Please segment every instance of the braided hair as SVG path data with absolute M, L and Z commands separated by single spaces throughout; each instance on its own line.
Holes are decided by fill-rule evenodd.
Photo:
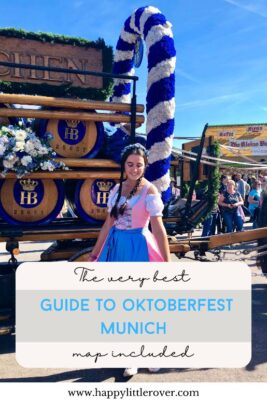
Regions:
M 115 204 L 112 208 L 110 213 L 111 217 L 118 218 L 119 214 L 123 215 L 127 205 L 128 200 L 130 200 L 135 194 L 137 192 L 142 180 L 143 175 L 139 178 L 138 178 L 134 187 L 129 194 L 126 199 L 124 203 L 119 207 L 118 206 L 119 201 L 121 197 L 123 180 L 123 177 L 125 169 L 125 165 L 126 161 L 130 155 L 134 154 L 142 156 L 144 160 L 146 167 L 147 163 L 147 151 L 143 145 L 136 143 L 125 147 L 121 154 L 121 169 L 120 180 L 117 198 Z

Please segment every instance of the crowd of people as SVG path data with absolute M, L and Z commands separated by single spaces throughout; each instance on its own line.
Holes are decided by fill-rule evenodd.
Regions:
M 203 227 L 202 236 L 209 236 L 218 233 L 230 233 L 236 231 L 242 231 L 246 216 L 250 218 L 248 219 L 253 223 L 252 227 L 256 228 L 258 225 L 257 219 L 258 217 L 263 195 L 267 190 L 267 176 L 259 175 L 258 177 L 251 175 L 242 175 L 238 173 L 232 176 L 222 175 L 218 198 L 218 202 L 210 214 L 203 223 Z

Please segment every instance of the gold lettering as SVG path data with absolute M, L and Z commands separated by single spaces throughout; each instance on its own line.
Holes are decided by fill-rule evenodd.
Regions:
M 67 139 L 72 140 L 77 140 L 79 136 L 79 130 L 75 128 L 71 128 L 67 127 L 65 130 L 65 137 L 63 138 Z
M 67 68 L 72 69 L 83 69 L 83 66 L 81 67 L 78 66 L 74 63 L 72 59 L 68 59 L 67 57 Z M 86 84 L 86 76 L 84 75 L 79 74 L 75 74 L 78 78 L 82 84 Z M 75 75 L 73 74 L 67 74 L 67 81 L 73 82 L 72 76 Z
M 10 61 L 9 58 L 9 54 L 4 51 L 0 51 L 1 62 L 2 61 Z M 10 70 L 7 66 L 6 69 L 4 69 L 5 67 L 1 67 L 2 70 L 2 68 L 5 70 L 2 72 L 0 72 L 0 76 L 10 75 L 8 74 L 10 74 Z M 2 56 L 1 58 L 2 55 L 6 57 L 6 60 L 2 60 Z
M 26 203 L 28 205 L 33 205 L 37 203 L 38 201 L 37 196 L 37 192 L 29 192 L 21 191 L 20 205 L 24 205 Z
M 109 192 L 99 192 L 101 191 L 97 192 L 97 199 L 96 203 L 99 204 L 107 204 Z
M 22 74 L 21 73 L 21 69 L 19 68 L 15 68 L 14 71 L 14 77 L 19 78 L 24 78 Z M 21 63 L 20 54 L 21 53 L 15 52 L 13 53 L 14 57 L 14 62 L 17 63 Z
M 36 75 L 36 73 L 37 71 L 33 69 L 34 70 L 30 70 L 30 74 L 29 78 L 34 79 L 39 79 Z M 37 55 L 33 54 L 31 55 L 30 56 L 30 64 L 35 65 L 36 65 L 36 56 Z
M 44 56 L 44 66 L 48 67 L 52 67 L 52 60 L 55 60 L 59 62 L 60 65 L 62 63 L 62 59 L 59 57 L 48 56 Z M 53 78 L 51 77 L 51 73 L 50 71 L 46 71 L 45 70 L 43 79 L 45 80 L 61 82 L 64 81 L 64 78 Z

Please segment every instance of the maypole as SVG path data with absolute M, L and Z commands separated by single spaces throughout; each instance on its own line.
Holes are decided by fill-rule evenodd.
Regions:
M 170 196 L 170 178 L 169 173 L 174 127 L 175 97 L 175 70 L 176 54 L 171 26 L 162 13 L 155 7 L 148 6 L 137 9 L 126 21 L 120 35 L 116 48 L 113 69 L 113 73 L 134 75 L 134 51 L 137 41 L 141 38 L 145 41 L 148 64 L 148 72 L 146 106 L 147 119 L 146 126 L 147 141 L 146 146 L 149 151 L 148 158 L 149 164 L 146 173 L 146 178 L 156 186 L 162 195 L 163 201 L 167 201 Z M 130 102 L 131 82 L 119 79 L 115 79 L 115 83 L 113 91 L 112 101 L 121 102 Z M 121 124 L 117 131 L 125 132 L 124 128 Z

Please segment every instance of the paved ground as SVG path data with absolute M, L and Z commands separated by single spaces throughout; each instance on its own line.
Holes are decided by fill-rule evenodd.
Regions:
M 238 369 L 162 369 L 159 373 L 153 374 L 149 373 L 144 369 L 140 370 L 139 374 L 130 379 L 134 382 L 149 382 L 153 381 L 162 382 L 174 382 L 178 381 L 185 382 L 257 382 L 267 382 L 267 279 L 262 275 L 260 270 L 256 267 L 251 266 L 254 261 L 250 259 L 248 263 L 251 267 L 252 279 L 252 299 L 253 316 L 252 333 L 253 337 L 252 346 L 252 359 L 247 367 Z M 122 378 L 122 369 L 73 370 L 53 369 L 26 369 L 17 364 L 15 357 L 15 335 L 9 336 L 0 336 L 0 382 L 101 382 L 105 381 L 114 382 L 124 382 L 129 379 Z M 30 261 L 39 260 L 40 253 L 52 243 L 45 242 L 27 242 L 21 245 L 21 253 L 18 258 L 21 261 Z M 226 259 L 238 259 L 239 255 L 235 254 L 240 250 L 244 250 L 244 246 L 237 245 L 230 248 L 225 249 L 224 252 Z M 6 261 L 9 258 L 5 251 L 5 245 L 0 242 L 0 262 Z M 183 261 L 194 262 L 192 259 L 183 259 Z M 178 260 L 173 254 L 173 260 Z M 252 245 L 246 245 L 247 249 Z M 194 257 L 190 252 L 189 256 Z M 209 254 L 209 258 L 214 257 Z

